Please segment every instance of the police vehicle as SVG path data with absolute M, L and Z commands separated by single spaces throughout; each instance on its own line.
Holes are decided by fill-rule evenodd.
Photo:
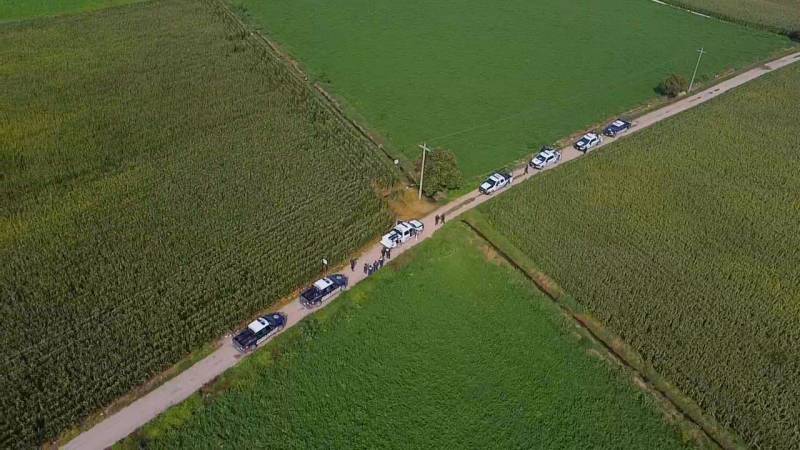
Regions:
M 316 281 L 308 288 L 301 293 L 300 298 L 301 304 L 306 307 L 314 307 L 329 299 L 338 292 L 346 288 L 348 281 L 347 277 L 341 274 L 335 274 Z
M 282 313 L 273 313 L 258 318 L 249 324 L 247 328 L 238 334 L 233 339 L 233 345 L 241 352 L 247 352 L 252 350 L 282 329 L 283 329 L 286 323 L 287 316 Z
M 505 172 L 496 172 L 491 175 L 480 185 L 479 190 L 482 193 L 488 195 L 505 187 L 510 186 L 513 180 L 513 176 L 509 173 Z
M 576 149 L 585 153 L 585 152 L 594 147 L 600 144 L 603 140 L 596 133 L 592 132 L 586 134 L 578 141 L 573 145 Z
M 621 119 L 617 119 L 610 124 L 603 130 L 603 134 L 607 136 L 612 137 L 625 132 L 631 128 L 632 124 L 631 122 Z
M 388 233 L 382 237 L 381 244 L 385 247 L 391 249 L 402 243 L 407 241 L 411 237 L 422 233 L 424 229 L 424 224 L 418 220 L 411 220 L 409 221 L 398 221 L 394 228 Z
M 535 157 L 530 161 L 530 166 L 538 169 L 542 169 L 547 166 L 555 163 L 559 161 L 561 156 L 560 152 L 551 147 L 543 147 L 541 152 Z

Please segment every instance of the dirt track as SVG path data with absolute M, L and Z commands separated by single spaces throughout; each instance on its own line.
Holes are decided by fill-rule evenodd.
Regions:
M 229 337 L 225 337 L 221 346 L 213 353 L 146 395 L 102 421 L 66 444 L 63 448 L 89 450 L 106 448 L 124 438 L 172 406 L 182 401 L 221 374 L 238 363 L 240 355 L 232 346 Z M 644 115 L 634 121 L 634 127 L 626 134 L 631 134 L 705 102 L 765 74 L 800 60 L 799 52 L 775 60 L 726 80 L 718 84 Z M 424 217 L 425 230 L 420 236 L 407 242 L 391 252 L 393 257 L 406 251 L 434 234 L 437 228 L 434 224 L 435 215 L 445 213 L 448 221 L 488 200 L 491 196 L 482 195 L 475 190 Z M 377 260 L 380 256 L 381 245 L 376 243 L 364 254 L 360 256 L 355 271 L 350 273 L 349 267 L 341 270 L 349 277 L 351 287 L 367 277 L 363 273 L 363 263 Z M 305 310 L 296 299 L 281 309 L 288 317 L 287 328 L 294 325 L 316 310 Z M 547 170 L 583 155 L 571 147 L 567 147 L 562 150 L 561 161 Z M 524 168 L 520 167 L 514 171 L 516 185 L 540 172 L 532 169 L 529 174 L 524 174 Z M 603 146 L 617 139 L 604 138 Z

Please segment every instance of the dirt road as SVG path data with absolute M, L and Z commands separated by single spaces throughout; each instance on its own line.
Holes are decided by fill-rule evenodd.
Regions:
M 241 358 L 238 352 L 231 346 L 230 337 L 225 337 L 220 348 L 210 355 L 148 394 L 100 422 L 65 445 L 66 449 L 94 450 L 108 447 L 119 441 L 169 408 L 185 399 L 228 369 L 234 366 Z M 709 100 L 765 74 L 800 60 L 799 52 L 778 59 L 738 75 L 688 97 L 635 119 L 633 128 L 626 134 L 631 134 Z M 394 257 L 406 251 L 434 234 L 438 228 L 434 223 L 435 215 L 445 213 L 448 221 L 492 198 L 474 191 L 432 212 L 421 220 L 425 225 L 424 232 L 391 252 Z M 341 270 L 349 277 L 351 287 L 367 277 L 363 272 L 363 263 L 375 261 L 380 257 L 381 245 L 376 243 L 364 254 L 359 257 L 355 272 L 350 272 L 348 267 Z M 287 329 L 317 310 L 304 309 L 296 299 L 280 310 L 288 315 Z M 571 147 L 563 148 L 561 161 L 547 170 L 583 155 Z M 514 185 L 536 175 L 539 171 L 531 169 L 529 174 L 524 174 L 524 168 L 515 169 Z M 602 146 L 617 139 L 605 138 Z M 493 195 L 502 195 L 502 191 Z

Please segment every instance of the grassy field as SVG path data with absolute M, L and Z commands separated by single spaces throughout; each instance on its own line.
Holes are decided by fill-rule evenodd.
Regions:
M 314 96 L 308 85 L 293 78 L 287 68 L 233 25 L 208 1 L 177 0 L 148 2 L 94 13 L 0 25 L 0 262 L 0 447 L 30 446 L 57 433 L 270 304 L 318 274 L 322 257 L 336 264 L 385 229 L 394 220 L 375 189 L 394 183 L 396 176 L 380 152 L 357 137 Z
M 763 27 L 777 31 L 800 31 L 800 0 L 667 0 L 670 3 L 717 16 L 731 21 Z
M 410 158 L 418 158 L 420 142 L 453 149 L 466 176 L 473 177 L 531 153 L 533 147 L 560 139 L 586 126 L 629 109 L 655 97 L 654 87 L 672 71 L 690 78 L 700 46 L 709 52 L 699 71 L 702 80 L 733 67 L 741 67 L 790 44 L 788 39 L 703 17 L 643 0 L 569 1 L 537 0 L 509 0 L 500 5 L 480 0 L 434 1 L 344 0 L 325 2 L 314 0 L 231 0 L 255 26 L 262 28 L 345 101 L 351 111 Z
M 800 357 L 796 349 L 800 338 L 800 196 L 800 137 L 800 108 L 800 64 L 795 64 L 573 163 L 546 173 L 481 207 L 481 211 L 521 249 L 529 255 L 564 288 L 643 355 L 659 371 L 722 423 L 729 426 L 754 448 L 795 448 L 800 446 L 800 390 L 795 382 L 800 376 Z
M 205 396 L 198 394 L 164 414 L 120 447 L 135 448 L 145 443 L 148 448 L 237 448 L 274 436 L 286 448 L 680 448 L 679 435 L 665 423 L 649 396 L 638 390 L 614 367 L 586 351 L 589 344 L 572 331 L 567 319 L 517 271 L 502 263 L 463 224 L 455 224 L 374 276 L 225 375 Z
M 0 22 L 22 20 L 45 16 L 52 16 L 64 14 L 71 14 L 96 10 L 108 7 L 117 6 L 137 2 L 143 0 L 18 0 L 4 0 L 0 2 Z

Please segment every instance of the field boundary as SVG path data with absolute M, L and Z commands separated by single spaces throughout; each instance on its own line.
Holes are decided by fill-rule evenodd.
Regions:
M 684 394 L 662 376 L 635 350 L 591 315 L 571 296 L 550 277 L 538 268 L 535 263 L 491 225 L 479 211 L 472 210 L 462 216 L 460 220 L 491 246 L 529 279 L 561 308 L 563 312 L 584 330 L 606 350 L 611 358 L 634 373 L 643 381 L 644 387 L 667 407 L 676 412 L 694 429 L 703 434 L 690 433 L 701 448 L 721 448 L 727 450 L 747 449 L 741 438 L 732 431 L 723 426 L 710 416 L 692 399 Z M 686 423 L 679 428 L 686 431 Z
M 206 0 L 210 3 L 216 4 L 218 8 L 240 29 L 262 43 L 275 58 L 283 62 L 289 68 L 289 72 L 314 92 L 331 111 L 357 135 L 368 142 L 387 157 L 393 167 L 397 165 L 410 182 L 416 182 L 407 160 L 403 155 L 390 151 L 372 135 L 367 128 L 348 116 L 336 98 L 310 77 L 307 72 L 303 70 L 300 64 L 286 52 L 275 42 L 259 31 L 252 28 L 232 9 L 226 0 Z M 397 160 L 398 164 L 393 163 Z
M 691 5 L 681 0 L 652 0 L 657 3 L 687 11 L 691 13 L 726 22 L 759 30 L 787 36 L 794 30 L 785 29 L 781 27 L 753 22 L 743 19 L 738 18 L 722 13 L 717 12 L 704 8 Z

